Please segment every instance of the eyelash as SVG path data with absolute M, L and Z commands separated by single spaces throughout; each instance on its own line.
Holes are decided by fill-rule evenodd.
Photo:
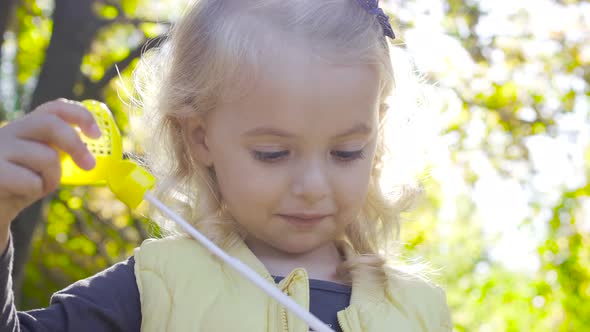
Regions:
M 270 163 L 277 162 L 283 159 L 289 155 L 289 151 L 284 150 L 286 151 L 271 152 L 267 152 L 255 151 L 252 152 L 255 159 L 261 161 Z
M 285 150 L 284 151 L 272 152 L 252 151 L 253 155 L 255 159 L 264 162 L 271 163 L 275 163 L 280 161 L 289 156 L 289 151 Z M 364 150 L 358 150 L 356 151 L 332 151 L 331 154 L 337 161 L 346 163 L 347 162 L 351 162 L 365 158 Z
M 362 159 L 365 157 L 364 150 L 358 150 L 356 151 L 333 151 L 332 150 L 331 155 L 340 161 L 345 162 L 349 162 Z

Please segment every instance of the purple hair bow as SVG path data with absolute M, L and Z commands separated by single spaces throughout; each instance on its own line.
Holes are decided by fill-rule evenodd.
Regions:
M 361 6 L 369 13 L 376 16 L 384 31 L 384 34 L 392 39 L 395 39 L 395 35 L 389 21 L 389 17 L 385 13 L 379 6 L 379 0 L 357 0 L 360 6 Z

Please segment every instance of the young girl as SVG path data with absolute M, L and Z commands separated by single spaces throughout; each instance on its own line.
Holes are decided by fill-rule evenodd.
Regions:
M 387 111 L 385 100 L 395 88 L 387 37 L 394 38 L 389 22 L 374 0 L 239 0 L 199 0 L 175 27 L 166 45 L 155 55 L 144 58 L 143 68 L 152 75 L 137 77 L 144 84 L 140 90 L 146 114 L 155 126 L 148 156 L 150 167 L 160 181 L 159 195 L 209 238 L 278 287 L 336 331 L 450 331 L 452 327 L 443 290 L 429 282 L 386 266 L 384 254 L 396 236 L 400 215 L 415 195 L 405 187 L 388 200 L 378 187 L 383 155 L 383 120 Z M 144 242 L 130 259 L 54 294 L 49 308 L 17 313 L 13 303 L 10 275 L 12 254 L 8 224 L 22 208 L 56 188 L 60 177 L 58 149 L 68 153 L 82 168 L 92 169 L 94 161 L 71 125 L 77 125 L 90 138 L 99 135 L 91 115 L 77 103 L 60 100 L 42 105 L 31 114 L 0 129 L 0 246 L 6 249 L 0 260 L 0 279 L 5 288 L 1 301 L 1 331 L 308 331 L 304 323 L 182 233 Z

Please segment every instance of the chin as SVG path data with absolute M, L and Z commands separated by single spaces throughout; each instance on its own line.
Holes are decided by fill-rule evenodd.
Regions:
M 307 241 L 303 239 L 289 239 L 289 240 L 278 243 L 275 244 L 275 248 L 286 253 L 291 254 L 304 254 L 315 250 L 325 245 L 327 241 L 319 242 L 321 241 Z

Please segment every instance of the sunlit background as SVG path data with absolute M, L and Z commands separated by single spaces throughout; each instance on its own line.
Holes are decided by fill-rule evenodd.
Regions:
M 392 171 L 384 178 L 384 187 L 407 175 L 415 175 L 424 181 L 425 197 L 413 212 L 406 214 L 401 236 L 403 257 L 408 259 L 425 258 L 440 274 L 435 279 L 446 288 L 456 331 L 590 331 L 590 136 L 590 4 L 584 1 L 508 0 L 402 0 L 381 2 L 395 22 L 397 35 L 394 61 L 413 62 L 428 106 L 414 114 L 396 113 L 411 118 L 409 127 L 392 122 L 387 144 L 403 158 L 392 158 Z M 0 3 L 0 15 L 8 16 L 0 61 L 0 120 L 11 120 L 30 110 L 32 105 L 61 96 L 78 99 L 93 98 L 105 101 L 113 110 L 124 132 L 134 128 L 134 138 L 142 137 L 125 105 L 131 85 L 129 79 L 143 44 L 165 32 L 183 10 L 186 1 L 127 0 L 22 0 Z M 18 222 L 36 226 L 31 240 L 26 230 L 14 232 L 25 244 L 17 253 L 16 261 L 20 307 L 26 309 L 47 305 L 50 293 L 127 257 L 143 238 L 158 232 L 139 212 L 131 212 L 102 188 L 60 189 L 32 214 L 36 219 Z M 45 67 L 56 66 L 48 48 L 55 23 L 52 13 L 63 12 L 60 31 L 85 28 L 88 44 L 78 46 L 82 62 L 74 68 L 57 67 L 75 72 L 76 79 L 68 85 L 57 74 L 39 75 Z M 56 37 L 56 45 L 79 45 L 65 32 Z M 141 146 L 133 139 L 126 140 L 126 150 L 141 153 Z M 92 17 L 80 20 L 80 8 L 87 8 Z M 119 67 L 123 80 L 118 80 L 114 65 Z M 399 140 L 411 134 L 413 144 Z M 32 249 L 29 257 L 25 252 L 30 242 Z

